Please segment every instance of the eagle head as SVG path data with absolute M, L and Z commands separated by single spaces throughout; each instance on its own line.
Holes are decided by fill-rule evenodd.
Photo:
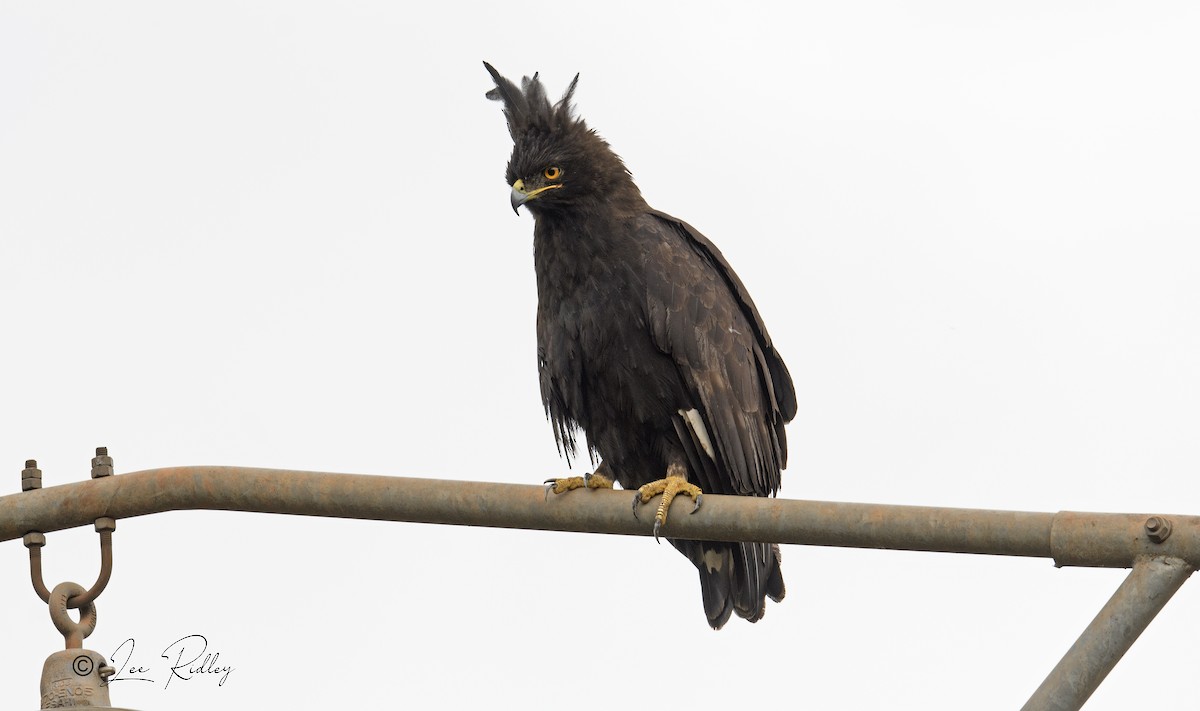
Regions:
M 506 169 L 506 181 L 511 188 L 510 199 L 514 212 L 523 204 L 536 216 L 585 209 L 592 200 L 619 205 L 623 199 L 641 202 L 641 196 L 622 160 L 582 119 L 575 116 L 571 100 L 579 78 L 578 73 L 558 102 L 551 103 L 537 74 L 522 78 L 520 87 L 501 75 L 488 62 L 483 63 L 497 85 L 485 95 L 490 99 L 501 101 L 514 147 Z

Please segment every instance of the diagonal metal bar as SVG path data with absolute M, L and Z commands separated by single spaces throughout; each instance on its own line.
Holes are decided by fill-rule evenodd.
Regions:
M 1022 711 L 1078 711 L 1158 613 L 1193 572 L 1192 566 L 1177 558 L 1150 557 L 1139 559 L 1125 580 L 1024 706 Z

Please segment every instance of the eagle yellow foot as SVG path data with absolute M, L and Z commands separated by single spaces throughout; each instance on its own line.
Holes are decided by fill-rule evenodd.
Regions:
M 608 477 L 599 473 L 592 473 L 582 476 L 559 478 L 553 478 L 545 480 L 545 495 L 547 499 L 550 493 L 561 494 L 574 489 L 584 488 L 597 489 L 603 488 L 610 489 L 614 488 L 614 482 Z
M 635 495 L 632 507 L 636 518 L 639 505 L 647 503 L 656 496 L 662 494 L 662 499 L 656 511 L 653 533 L 656 541 L 662 543 L 658 540 L 660 528 L 666 523 L 668 509 L 673 499 L 680 494 L 692 497 L 695 503 L 690 513 L 695 513 L 700 507 L 702 500 L 702 490 L 697 486 L 688 482 L 684 474 L 678 473 L 675 467 L 670 467 L 666 478 L 649 483 L 640 487 Z

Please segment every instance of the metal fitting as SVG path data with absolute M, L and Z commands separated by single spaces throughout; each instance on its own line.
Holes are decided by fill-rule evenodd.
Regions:
M 36 460 L 31 459 L 25 461 L 25 467 L 22 471 L 22 491 L 28 491 L 42 488 L 42 471 L 38 469 Z
M 95 529 L 99 534 L 106 531 L 110 532 L 115 531 L 116 525 L 115 519 L 111 517 L 100 517 L 95 522 Z
M 26 548 L 38 548 L 46 546 L 46 538 L 44 534 L 40 532 L 28 532 L 23 537 L 23 542 Z
M 91 461 L 91 477 L 94 479 L 113 475 L 113 458 L 108 455 L 107 447 L 96 447 L 96 455 Z
M 1169 519 L 1159 516 L 1151 516 L 1146 520 L 1145 527 L 1146 533 L 1150 540 L 1156 543 L 1163 543 L 1170 536 L 1172 529 L 1172 525 Z
M 82 641 L 93 633 L 96 625 L 97 618 L 95 605 L 90 601 L 78 606 L 81 615 L 78 623 L 68 615 L 68 599 L 79 598 L 87 591 L 80 585 L 69 581 L 58 584 L 51 592 L 49 603 L 51 620 L 65 638 L 66 649 L 73 650 L 82 648 Z

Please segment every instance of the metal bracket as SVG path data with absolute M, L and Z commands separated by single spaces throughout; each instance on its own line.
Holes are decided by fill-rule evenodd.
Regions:
M 95 528 L 100 537 L 101 568 L 96 582 L 88 589 L 72 595 L 64 602 L 67 608 L 75 609 L 88 607 L 103 591 L 110 580 L 112 569 L 112 535 L 117 524 L 113 517 L 100 517 L 95 520 Z M 32 530 L 23 536 L 23 542 L 29 551 L 31 581 L 35 591 L 44 603 L 50 604 L 51 592 L 43 581 L 41 550 L 46 544 L 45 534 Z M 113 472 L 112 460 L 105 447 L 97 447 L 96 457 L 92 459 L 92 478 L 111 476 Z M 41 489 L 41 470 L 37 468 L 36 460 L 26 460 L 26 468 L 22 472 L 22 491 Z
M 1024 709 L 1078 710 L 1200 562 L 1200 516 L 1069 512 L 1047 513 L 773 499 L 712 494 L 698 513 L 672 521 L 674 536 L 696 540 L 774 542 L 787 544 L 1042 557 L 1053 559 L 1056 565 L 1134 569 L 1027 704 Z M 175 510 L 205 509 L 395 521 L 649 536 L 653 532 L 631 516 L 624 492 L 596 489 L 581 497 L 562 496 L 548 502 L 541 486 L 235 467 L 194 466 L 157 469 L 123 474 L 120 481 L 93 481 L 60 486 L 51 491 L 0 496 L 0 541 L 18 539 L 27 528 L 55 531 L 96 522 L 105 561 L 94 589 L 67 599 L 66 607 L 81 607 L 100 593 L 110 574 L 112 520 Z M 26 533 L 35 587 L 44 601 L 47 596 L 35 550 L 46 543 L 41 532 Z M 40 487 L 40 473 L 32 460 L 23 475 L 26 490 Z M 111 472 L 111 459 L 99 451 L 92 470 L 100 478 Z
M 1021 711 L 1078 711 L 1159 612 L 1193 572 L 1193 568 L 1181 559 L 1168 557 L 1143 557 L 1135 562 L 1132 570 L 1113 595 L 1023 707 Z

